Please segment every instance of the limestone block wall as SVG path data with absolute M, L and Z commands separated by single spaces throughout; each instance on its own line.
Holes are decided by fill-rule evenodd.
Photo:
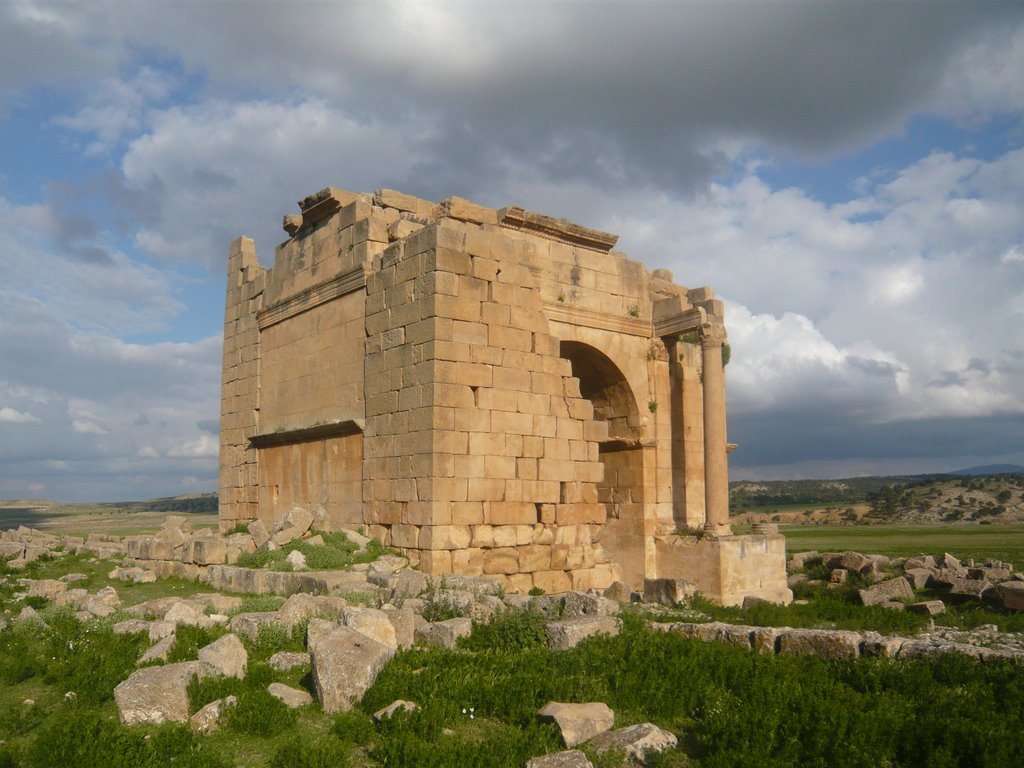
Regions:
M 289 239 L 277 248 L 273 268 L 260 268 L 251 241 L 242 238 L 232 245 L 226 306 L 221 456 L 221 528 L 258 517 L 270 525 L 296 505 L 313 511 L 319 528 L 365 527 L 376 539 L 402 550 L 427 572 L 502 575 L 515 590 L 536 586 L 552 592 L 605 586 L 616 577 L 637 585 L 663 568 L 656 537 L 704 523 L 704 438 L 702 421 L 701 348 L 683 334 L 723 315 L 710 289 L 689 289 L 612 249 L 617 237 L 513 207 L 494 210 L 455 197 L 436 204 L 387 189 L 362 195 L 330 187 L 300 202 L 301 214 L 284 217 Z
M 258 474 L 257 451 L 251 447 L 249 439 L 258 432 L 259 394 L 259 332 L 256 315 L 262 305 L 267 273 L 259 265 L 253 241 L 245 237 L 234 240 L 229 251 L 225 314 L 220 433 L 220 457 L 219 498 L 221 527 L 229 530 L 237 521 L 255 518 L 258 512 Z
M 606 426 L 593 420 L 592 405 L 581 397 L 569 361 L 558 356 L 559 341 L 550 334 L 540 301 L 516 255 L 517 243 L 498 231 L 484 232 L 474 223 L 443 219 L 386 249 L 367 282 L 367 419 L 365 436 L 364 499 L 375 536 L 418 557 L 420 567 L 429 573 L 502 574 L 515 588 L 541 587 L 549 591 L 607 585 L 616 573 L 598 544 L 605 515 L 595 488 L 604 471 L 597 457 L 597 442 L 606 435 Z

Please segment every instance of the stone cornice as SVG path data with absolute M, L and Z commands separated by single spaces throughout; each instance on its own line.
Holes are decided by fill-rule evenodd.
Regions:
M 361 265 L 356 269 L 315 285 L 260 311 L 257 315 L 257 321 L 260 331 L 296 315 L 314 308 L 334 299 L 363 288 L 366 283 L 366 271 Z
M 568 221 L 529 211 L 517 206 L 510 206 L 497 211 L 498 223 L 503 227 L 538 235 L 572 245 L 607 253 L 617 242 L 618 236 L 613 234 L 581 226 Z
M 654 333 L 658 338 L 663 338 L 675 336 L 702 328 L 707 323 L 705 309 L 695 307 L 654 322 Z

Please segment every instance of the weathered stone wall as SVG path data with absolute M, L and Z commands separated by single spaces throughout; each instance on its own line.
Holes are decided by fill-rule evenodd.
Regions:
M 494 210 L 454 197 L 437 204 L 386 189 L 368 195 L 329 188 L 300 202 L 301 214 L 284 218 L 290 238 L 277 248 L 274 266 L 264 272 L 246 238 L 232 245 L 227 299 L 221 469 L 222 527 L 258 517 L 269 526 L 296 505 L 313 513 L 320 528 L 363 527 L 378 540 L 404 551 L 427 573 L 499 574 L 514 589 L 537 587 L 556 592 L 605 586 L 621 576 L 634 586 L 663 569 L 656 537 L 705 524 L 705 453 L 701 347 L 685 333 L 714 326 L 722 338 L 722 305 L 707 288 L 691 290 L 611 249 L 617 237 L 514 207 Z M 726 528 L 718 506 L 715 531 Z

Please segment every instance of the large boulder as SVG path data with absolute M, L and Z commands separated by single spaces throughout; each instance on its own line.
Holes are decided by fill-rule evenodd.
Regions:
M 596 752 L 602 753 L 613 749 L 625 753 L 627 757 L 642 764 L 650 753 L 658 753 L 676 747 L 678 742 L 675 735 L 650 723 L 642 723 L 596 735 L 589 744 Z
M 201 661 L 189 661 L 168 665 L 142 668 L 134 672 L 114 689 L 114 698 L 119 710 L 121 722 L 127 725 L 140 724 L 159 724 L 167 722 L 185 722 L 189 720 L 189 703 L 187 688 L 193 677 L 203 677 L 207 670 Z
M 349 710 L 375 681 L 377 676 L 394 653 L 394 649 L 350 628 L 315 619 L 309 623 L 308 642 L 312 663 L 313 680 L 318 697 L 325 712 L 331 714 Z
M 578 703 L 563 703 L 551 701 L 547 703 L 538 713 L 542 720 L 553 721 L 558 725 L 565 745 L 571 747 L 589 740 L 595 736 L 611 729 L 614 722 L 614 712 L 605 704 L 600 702 Z

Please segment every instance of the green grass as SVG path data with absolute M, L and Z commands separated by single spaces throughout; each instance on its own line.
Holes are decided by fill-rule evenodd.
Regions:
M 285 559 L 293 551 L 299 551 L 305 556 L 308 570 L 345 570 L 357 563 L 371 562 L 386 553 L 386 549 L 375 540 L 371 540 L 363 551 L 357 551 L 357 545 L 349 540 L 344 532 L 319 532 L 324 541 L 324 545 L 314 545 L 302 540 L 293 541 L 273 551 L 261 550 L 241 555 L 236 562 L 238 566 L 252 568 L 267 568 L 271 570 L 284 571 L 291 570 L 291 564 Z
M 848 550 L 899 557 L 927 554 L 940 555 L 946 551 L 965 561 L 970 558 L 978 560 L 996 559 L 1014 563 L 1016 569 L 1024 568 L 1024 525 L 930 525 L 912 526 L 890 525 L 871 525 L 867 526 L 780 526 L 780 530 L 786 537 L 789 553 L 812 550 L 823 551 L 843 551 Z

